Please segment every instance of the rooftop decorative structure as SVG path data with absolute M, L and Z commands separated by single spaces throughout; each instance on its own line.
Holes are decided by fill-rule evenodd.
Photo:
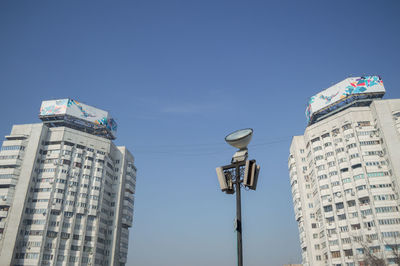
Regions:
M 91 134 L 101 136 L 112 140 L 116 138 L 117 124 L 114 119 L 110 116 L 108 112 L 76 101 L 72 99 L 60 99 L 58 100 L 53 100 L 43 101 L 40 110 L 39 118 L 46 124 L 52 127 L 65 126 L 84 131 Z
M 305 112 L 309 126 L 310 125 L 326 117 L 338 112 L 351 106 L 362 106 L 369 105 L 373 99 L 382 98 L 385 93 L 385 90 L 382 79 L 378 76 L 366 76 L 362 77 L 351 77 L 346 79 L 311 97 Z

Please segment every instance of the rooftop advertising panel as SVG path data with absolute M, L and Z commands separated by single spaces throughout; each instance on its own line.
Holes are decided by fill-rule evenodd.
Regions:
M 40 116 L 63 115 L 64 114 L 66 114 L 67 110 L 68 103 L 68 99 L 62 99 L 60 100 L 55 100 L 43 101 L 40 110 Z
M 322 110 L 329 106 L 337 104 L 350 97 L 375 93 L 385 93 L 385 89 L 381 78 L 377 76 L 366 76 L 364 77 L 354 77 L 348 78 L 311 97 L 305 112 L 308 122 L 312 118 L 313 114 Z
M 61 115 L 68 115 L 85 121 L 90 123 L 101 127 L 105 127 L 115 138 L 117 129 L 117 125 L 114 119 L 110 116 L 108 112 L 79 102 L 71 99 L 62 99 L 56 100 L 43 101 L 40 110 L 40 117 L 56 116 Z

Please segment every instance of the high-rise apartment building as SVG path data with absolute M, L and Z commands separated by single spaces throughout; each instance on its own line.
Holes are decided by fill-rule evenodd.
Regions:
M 400 174 L 400 99 L 381 100 L 385 90 L 381 79 L 376 76 L 349 78 L 323 91 L 312 97 L 306 112 L 309 122 L 303 136 L 293 136 L 288 163 L 295 215 L 299 230 L 303 265 L 327 265 L 346 266 L 398 264 L 400 245 L 400 214 L 399 210 Z
M 125 265 L 127 257 L 129 229 L 132 225 L 136 174 L 133 155 L 124 147 L 115 146 L 112 141 L 115 137 L 116 123 L 106 112 L 70 99 L 43 101 L 39 116 L 44 123 L 36 124 L 14 125 L 10 135 L 6 136 L 0 151 L 0 265 Z

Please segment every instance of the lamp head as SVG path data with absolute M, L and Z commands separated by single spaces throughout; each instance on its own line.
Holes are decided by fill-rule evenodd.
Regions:
M 247 146 L 251 140 L 253 132 L 253 129 L 249 128 L 245 129 L 243 129 L 235 131 L 225 137 L 225 140 L 228 144 L 241 150 L 247 149 Z

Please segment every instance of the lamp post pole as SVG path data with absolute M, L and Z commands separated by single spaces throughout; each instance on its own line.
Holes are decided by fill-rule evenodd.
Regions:
M 243 266 L 243 258 L 242 241 L 242 237 L 241 206 L 241 190 L 240 186 L 241 180 L 240 167 L 238 163 L 236 163 L 236 180 L 235 184 L 236 188 L 235 187 L 236 197 L 236 221 L 237 241 L 237 248 L 238 262 L 238 266 Z
M 235 229 L 237 233 L 237 266 L 243 266 L 242 232 L 241 201 L 241 183 L 250 189 L 255 190 L 257 183 L 259 168 L 256 164 L 256 160 L 247 160 L 248 156 L 248 151 L 247 147 L 252 137 L 253 131 L 250 127 L 246 129 L 238 130 L 226 136 L 225 141 L 230 145 L 238 149 L 233 156 L 230 165 L 221 166 L 216 168 L 219 183 L 222 191 L 228 194 L 234 194 L 236 191 L 236 214 Z M 243 171 L 243 180 L 242 177 L 242 169 Z

